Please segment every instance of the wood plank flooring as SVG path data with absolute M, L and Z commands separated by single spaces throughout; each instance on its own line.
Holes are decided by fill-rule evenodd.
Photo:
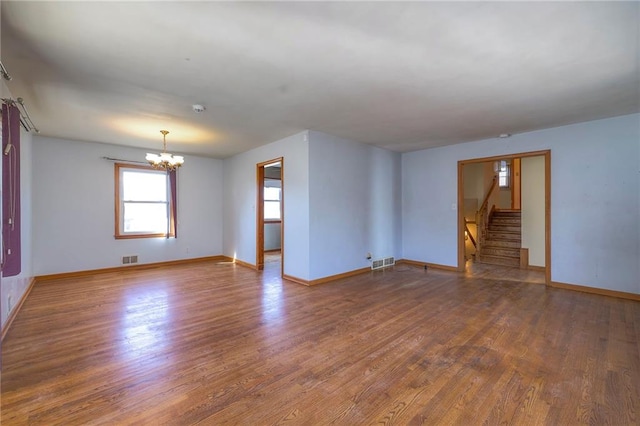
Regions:
M 447 424 L 474 425 L 486 424 L 559 425 L 592 424 L 629 425 L 640 423 L 640 303 L 525 283 L 508 273 L 463 274 L 422 269 L 404 265 L 310 288 L 280 280 L 278 266 L 259 273 L 230 263 L 205 263 L 107 274 L 37 284 L 11 327 L 2 347 L 1 425 L 113 425 L 326 424 Z

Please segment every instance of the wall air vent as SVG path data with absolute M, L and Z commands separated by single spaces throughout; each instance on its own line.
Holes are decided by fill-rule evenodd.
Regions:
M 138 256 L 136 255 L 132 255 L 134 256 L 123 256 L 122 259 L 122 264 L 129 264 L 138 263 Z
M 380 260 L 373 260 L 372 263 L 372 267 L 371 265 L 372 270 L 380 269 L 384 267 L 384 260 L 382 259 L 378 259 Z
M 388 257 L 386 258 L 373 260 L 372 263 L 371 269 L 373 270 L 382 269 L 387 267 L 392 266 L 395 264 L 395 258 L 393 257 Z

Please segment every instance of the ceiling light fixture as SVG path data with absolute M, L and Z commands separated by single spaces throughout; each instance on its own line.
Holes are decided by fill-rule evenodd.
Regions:
M 206 107 L 202 105 L 198 104 L 194 104 L 193 106 L 192 104 L 193 111 L 197 113 L 201 113 L 205 111 Z
M 510 133 L 503 133 L 499 135 L 498 138 L 508 138 L 512 136 Z
M 146 159 L 154 168 L 158 169 L 162 169 L 172 171 L 176 169 L 181 166 L 184 162 L 184 157 L 170 154 L 166 150 L 166 135 L 170 132 L 166 130 L 160 130 L 160 132 L 163 136 L 163 150 L 161 154 L 146 153 Z

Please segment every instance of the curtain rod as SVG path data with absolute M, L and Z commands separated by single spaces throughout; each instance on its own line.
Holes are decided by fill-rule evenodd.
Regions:
M 20 122 L 27 132 L 32 130 L 36 132 L 36 133 L 40 133 L 39 129 L 35 125 L 30 116 L 24 102 L 23 98 L 19 97 L 15 100 L 8 98 L 2 98 L 2 101 L 8 104 L 17 106 L 19 110 L 20 114 Z
M 101 158 L 108 161 L 121 162 L 137 164 L 143 164 L 147 165 L 150 163 L 146 162 L 132 160 L 128 160 L 115 158 L 103 156 Z
M 0 73 L 4 79 L 8 81 L 12 80 L 12 78 L 9 74 L 6 68 L 2 63 L 0 60 Z

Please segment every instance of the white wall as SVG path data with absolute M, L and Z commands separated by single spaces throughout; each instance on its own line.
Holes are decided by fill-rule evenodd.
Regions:
M 284 156 L 283 167 L 284 237 L 284 274 L 309 280 L 309 154 L 308 131 L 300 133 L 229 158 L 224 160 L 224 254 L 251 264 L 256 263 L 256 164 Z
M 21 129 L 20 152 L 20 181 L 21 233 L 21 273 L 12 277 L 2 277 L 0 285 L 0 312 L 1 324 L 3 325 L 9 316 L 25 293 L 33 276 L 32 259 L 32 142 L 32 134 Z M 9 298 L 11 299 L 11 311 L 8 306 Z
M 401 232 L 400 187 L 400 155 L 390 151 L 343 139 L 319 132 L 310 131 L 309 159 L 310 205 L 311 280 L 338 274 L 370 266 L 366 256 L 369 252 L 376 258 L 401 255 L 401 244 L 399 238 Z
M 235 156 L 225 160 L 225 225 L 224 248 L 225 254 L 255 265 L 255 240 L 256 164 L 282 156 L 284 160 L 283 194 L 284 202 L 284 274 L 306 280 L 317 279 L 369 266 L 366 255 L 369 251 L 375 256 L 399 256 L 401 251 L 400 232 L 401 221 L 400 198 L 400 154 L 312 131 L 298 134 Z
M 524 157 L 521 161 L 521 214 L 522 248 L 529 248 L 529 265 L 545 267 L 545 164 L 543 155 L 534 157 Z
M 116 240 L 114 236 L 114 163 L 100 158 L 104 156 L 137 161 L 144 159 L 146 150 L 97 143 L 79 142 L 34 136 L 33 145 L 33 222 L 34 242 L 33 249 L 34 275 L 41 275 L 121 266 L 121 257 L 127 255 L 139 255 L 139 264 L 209 256 L 222 254 L 222 160 L 185 156 L 185 164 L 178 172 L 178 239 L 153 238 Z
M 508 139 L 492 139 L 402 154 L 403 198 L 403 254 L 405 258 L 457 267 L 457 213 L 452 207 L 457 201 L 457 161 L 499 155 L 551 149 L 551 236 L 552 252 L 551 277 L 553 281 L 634 293 L 640 293 L 640 154 L 640 114 L 628 115 L 515 135 Z
M 403 259 L 413 260 L 457 267 L 457 161 L 462 159 L 462 154 L 444 147 L 402 154 L 402 229 Z

